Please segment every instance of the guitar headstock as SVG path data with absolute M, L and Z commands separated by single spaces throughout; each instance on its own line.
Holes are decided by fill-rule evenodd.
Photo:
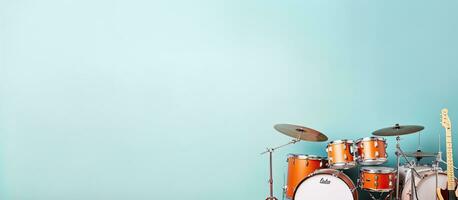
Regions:
M 448 109 L 445 108 L 441 110 L 441 123 L 444 128 L 449 129 L 451 128 L 451 124 L 448 114 Z

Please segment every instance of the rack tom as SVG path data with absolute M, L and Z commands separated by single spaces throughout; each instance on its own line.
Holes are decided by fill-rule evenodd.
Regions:
M 328 144 L 326 149 L 328 156 L 329 165 L 331 168 L 338 169 L 347 169 L 355 167 L 356 165 L 355 157 L 354 144 L 352 140 L 337 140 L 329 143 Z
M 325 168 L 327 167 L 327 162 L 326 158 L 321 157 L 313 155 L 295 154 L 289 154 L 287 160 L 288 164 L 287 185 L 285 186 L 286 198 L 292 199 L 295 190 L 299 183 L 305 178 L 314 172 L 318 169 Z
M 388 192 L 394 189 L 395 188 L 396 180 L 396 171 L 394 168 L 384 167 L 363 167 L 360 171 L 360 187 L 365 190 L 373 192 Z
M 357 160 L 359 164 L 364 165 L 379 165 L 385 163 L 387 160 L 387 154 L 386 152 L 387 144 L 385 139 L 380 137 L 365 137 L 367 138 L 363 138 L 356 140 L 357 154 Z

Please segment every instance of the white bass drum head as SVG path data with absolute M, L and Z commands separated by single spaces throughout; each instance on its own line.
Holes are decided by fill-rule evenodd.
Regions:
M 348 185 L 341 179 L 332 175 L 326 174 L 318 174 L 307 178 L 302 182 L 298 186 L 294 195 L 293 200 L 317 200 L 321 199 L 322 200 L 354 200 L 352 192 Z

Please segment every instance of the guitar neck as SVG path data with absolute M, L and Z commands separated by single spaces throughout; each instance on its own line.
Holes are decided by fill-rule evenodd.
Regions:
M 447 168 L 448 186 L 449 190 L 454 190 L 456 186 L 454 173 L 453 162 L 453 156 L 452 139 L 451 128 L 446 128 L 446 148 L 447 156 L 446 154 L 447 162 Z

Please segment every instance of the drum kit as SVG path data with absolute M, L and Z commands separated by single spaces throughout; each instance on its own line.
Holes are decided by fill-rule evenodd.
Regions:
M 447 182 L 447 176 L 438 164 L 443 162 L 440 152 L 434 153 L 424 152 L 419 149 L 413 152 L 403 152 L 400 143 L 401 136 L 420 132 L 425 127 L 414 125 L 397 125 L 374 131 L 371 137 L 366 137 L 355 140 L 345 139 L 330 141 L 324 149 L 328 157 L 305 154 L 288 154 L 287 159 L 287 178 L 283 191 L 283 197 L 293 200 L 321 199 L 328 200 L 358 200 L 358 191 L 366 191 L 371 199 L 398 200 L 436 200 L 436 188 L 445 186 Z M 314 129 L 296 125 L 286 124 L 278 124 L 274 126 L 277 131 L 293 138 L 289 143 L 268 149 L 260 154 L 269 154 L 269 170 L 270 176 L 269 180 L 270 194 L 265 200 L 278 200 L 273 194 L 272 157 L 275 150 L 301 141 L 316 142 L 324 142 L 329 139 L 326 135 Z M 395 153 L 396 157 L 396 164 L 395 168 L 383 166 L 388 160 L 387 148 L 388 144 L 384 137 L 396 137 Z M 352 180 L 343 170 L 357 169 L 359 176 L 356 180 Z M 424 158 L 434 158 L 433 162 L 425 164 L 420 161 Z M 401 165 L 401 159 L 406 161 Z

